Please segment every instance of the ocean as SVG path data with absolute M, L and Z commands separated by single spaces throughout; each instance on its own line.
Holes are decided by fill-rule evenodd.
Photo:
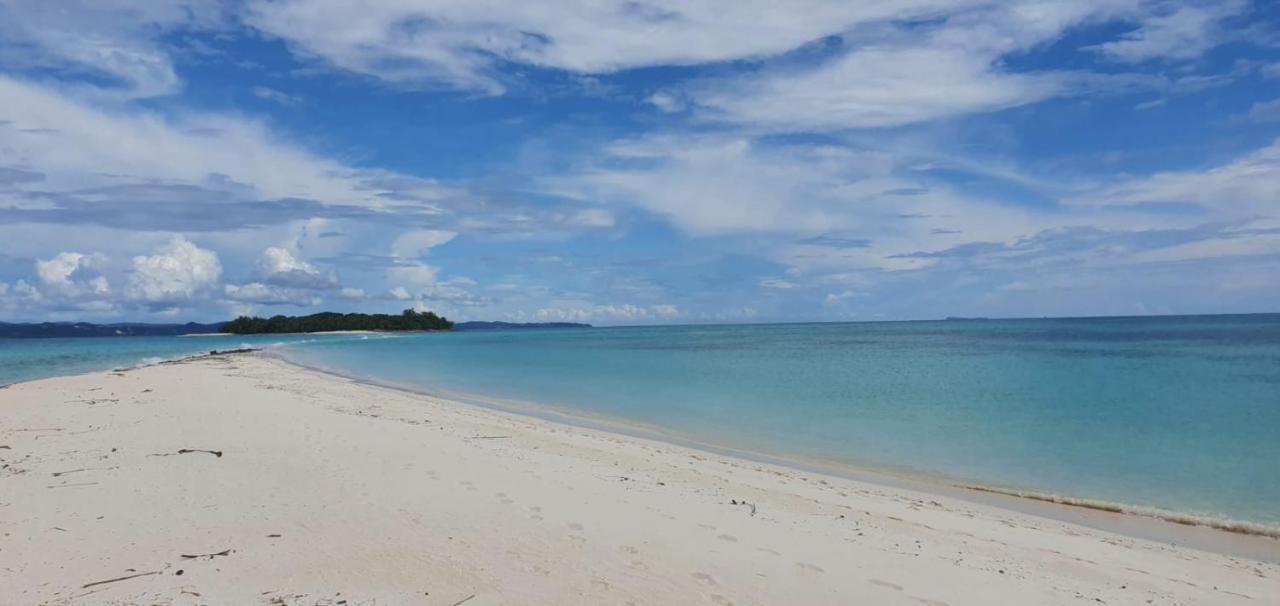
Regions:
M 242 345 L 267 346 L 288 359 L 348 375 L 432 393 L 463 394 L 476 401 L 517 402 L 521 407 L 637 426 L 683 440 L 831 466 L 882 470 L 944 481 L 1063 496 L 1280 527 L 1280 315 L 685 326 L 490 331 L 362 336 L 339 336 L 75 339 L 0 341 L 0 383 Z

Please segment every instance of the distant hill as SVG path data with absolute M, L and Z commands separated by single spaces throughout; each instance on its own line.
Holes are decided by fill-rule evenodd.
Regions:
M 558 322 L 528 323 L 516 323 L 496 321 L 471 321 L 467 322 L 454 323 L 454 330 L 459 331 L 524 329 L 567 328 L 591 328 L 593 325 L 582 323 Z
M 225 322 L 203 324 L 199 323 L 171 324 L 126 323 L 98 324 L 83 322 L 7 323 L 0 322 L 0 338 L 38 338 L 83 337 L 140 336 L 167 336 L 218 332 Z
M 137 336 L 170 336 L 190 334 L 221 333 L 229 322 L 172 324 L 128 323 L 99 324 L 83 322 L 5 323 L 0 321 L 0 338 L 45 338 Z M 542 329 L 591 328 L 590 324 L 565 322 L 519 323 L 492 321 L 473 321 L 453 324 L 453 329 L 461 331 Z

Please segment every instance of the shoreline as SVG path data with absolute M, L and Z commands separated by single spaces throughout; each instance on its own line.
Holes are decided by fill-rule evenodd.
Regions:
M 292 359 L 283 352 L 263 349 L 255 354 L 293 367 L 358 383 L 451 402 L 463 406 L 476 406 L 492 411 L 663 443 L 684 448 L 807 472 L 954 497 L 1063 521 L 1077 523 L 1138 538 L 1186 544 L 1213 551 L 1248 557 L 1264 556 L 1280 564 L 1280 526 L 1259 522 L 1198 514 L 1121 502 L 1073 496 L 1017 487 L 985 484 L 919 471 L 799 457 L 725 446 L 670 432 L 661 427 L 618 418 L 572 410 L 567 407 L 445 390 L 433 390 L 347 373 L 331 368 L 308 364 Z M 1227 544 L 1213 532 L 1264 539 L 1269 542 L 1244 547 Z M 1204 532 L 1184 532 L 1188 528 Z
M 1250 604 L 1280 591 L 1280 567 L 1273 558 L 1224 555 L 1184 541 L 1154 541 L 952 494 L 838 476 L 635 436 L 559 422 L 357 381 L 302 367 L 269 355 L 222 352 L 142 367 L 18 383 L 0 394 L 0 525 L 7 538 L 0 552 L 0 592 L 23 604 L 105 603 L 378 604 L 645 604 L 998 604 L 1159 603 Z M 1192 527 L 1177 528 L 1242 544 L 1275 545 L 1275 540 Z M 1167 529 L 1170 523 L 1040 503 L 1078 516 L 1111 515 Z

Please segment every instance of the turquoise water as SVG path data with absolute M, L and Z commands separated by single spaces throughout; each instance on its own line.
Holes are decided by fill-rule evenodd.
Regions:
M 366 339 L 309 339 L 280 349 L 298 362 L 430 391 L 453 391 L 517 400 L 558 410 L 643 423 L 682 437 L 761 453 L 943 476 L 959 480 L 1275 525 L 1280 524 L 1280 315 L 1243 316 L 659 327 L 420 334 Z M 0 344 L 0 383 L 14 355 Z M 215 347 L 211 341 L 200 341 L 198 350 Z M 77 344 L 62 346 L 74 357 Z
M 169 336 L 24 339 L 12 339 L 0 338 L 0 385 L 43 378 L 134 366 L 206 352 L 215 349 L 223 350 L 244 347 L 279 347 L 307 342 L 353 340 L 360 337 L 349 335 L 255 335 L 250 336 L 229 335 L 221 336 L 177 337 Z

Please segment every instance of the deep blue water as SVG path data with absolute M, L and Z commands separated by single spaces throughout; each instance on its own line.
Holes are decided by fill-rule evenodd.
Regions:
M 770 454 L 939 475 L 965 481 L 1280 525 L 1280 315 L 1185 317 L 659 327 L 421 334 L 364 339 L 313 339 L 280 350 L 299 362 L 431 391 L 451 391 L 518 400 L 532 405 L 646 424 L 686 438 Z M 8 372 L 5 345 L 0 343 L 0 383 Z

